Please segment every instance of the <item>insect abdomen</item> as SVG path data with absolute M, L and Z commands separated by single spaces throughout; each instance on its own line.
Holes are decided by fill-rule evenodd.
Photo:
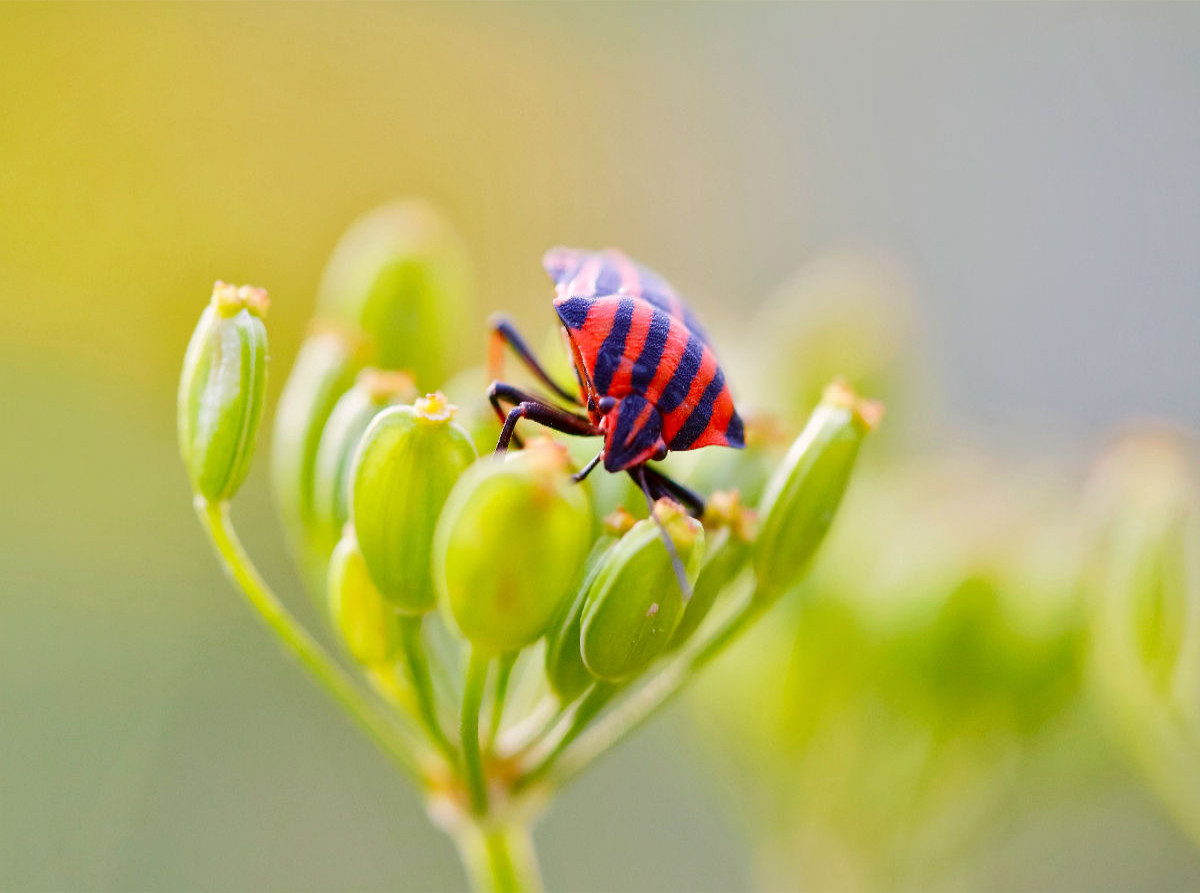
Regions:
M 742 446 L 741 425 L 715 354 L 703 338 L 690 330 L 684 321 L 639 298 L 628 296 L 608 296 L 599 298 L 567 297 L 554 302 L 560 318 L 579 348 L 596 391 L 601 396 L 641 395 L 656 406 L 664 420 L 663 436 L 671 450 L 684 450 L 712 444 Z

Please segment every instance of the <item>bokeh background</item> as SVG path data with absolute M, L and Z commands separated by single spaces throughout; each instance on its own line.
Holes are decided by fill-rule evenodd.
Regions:
M 857 257 L 898 283 L 923 400 L 896 420 L 915 442 L 982 445 L 1004 454 L 1086 455 L 1114 425 L 1146 416 L 1200 426 L 1200 5 L 742 5 L 22 4 L 0 4 L 0 607 L 0 887 L 8 889 L 432 889 L 464 884 L 450 845 L 426 823 L 416 797 L 326 699 L 286 662 L 226 585 L 193 518 L 174 442 L 174 393 L 183 347 L 215 277 L 271 289 L 272 395 L 277 394 L 305 327 L 322 266 L 339 234 L 357 214 L 399 195 L 428 196 L 460 229 L 474 257 L 478 320 L 462 337 L 482 353 L 485 313 L 504 307 L 533 332 L 548 325 L 548 288 L 537 261 L 550 244 L 619 245 L 671 277 L 735 354 L 747 319 L 804 265 Z M 680 707 L 650 727 L 567 792 L 538 830 L 548 884 L 561 889 L 724 889 L 802 884 L 763 852 L 761 827 L 709 716 L 698 724 Z M 1118 749 L 1099 743 L 1086 731 L 1020 780 L 1016 800 L 1086 762 L 1080 788 L 1036 811 L 1010 810 L 955 882 L 1014 888 L 1185 888 L 1200 885 L 1200 856 Z M 299 593 L 259 463 L 238 501 L 238 520 L 270 579 Z

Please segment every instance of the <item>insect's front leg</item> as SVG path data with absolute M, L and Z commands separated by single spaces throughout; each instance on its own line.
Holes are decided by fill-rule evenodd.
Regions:
M 488 391 L 489 401 L 504 424 L 496 448 L 497 453 L 505 451 L 513 440 L 519 447 L 522 441 L 514 435 L 516 424 L 522 418 L 527 418 L 553 430 L 576 436 L 597 436 L 602 432 L 587 417 L 576 414 L 549 403 L 536 395 L 502 382 L 493 382 Z M 506 414 L 502 408 L 505 404 L 513 406 Z
M 578 405 L 583 405 L 578 392 L 572 392 L 555 381 L 544 368 L 522 337 L 508 319 L 500 316 L 493 316 L 490 321 L 492 331 L 489 349 L 489 372 L 493 378 L 500 378 L 503 370 L 503 351 L 506 344 L 519 357 L 530 371 L 555 394 L 566 401 Z

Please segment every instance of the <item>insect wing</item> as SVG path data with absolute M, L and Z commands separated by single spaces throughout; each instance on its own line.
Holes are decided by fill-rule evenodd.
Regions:
M 558 298 L 597 298 L 609 296 L 629 296 L 643 299 L 656 308 L 682 321 L 690 330 L 708 344 L 709 337 L 696 316 L 667 281 L 654 271 L 634 261 L 618 249 L 610 249 L 597 252 L 561 247 L 547 251 L 542 263 L 555 285 Z

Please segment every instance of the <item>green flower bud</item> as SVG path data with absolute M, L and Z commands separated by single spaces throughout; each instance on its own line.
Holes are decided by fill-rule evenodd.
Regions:
M 521 649 L 543 634 L 579 579 L 590 547 L 592 520 L 584 491 L 570 481 L 564 450 L 547 440 L 531 441 L 523 451 L 502 458 L 481 462 L 455 486 L 438 526 L 434 550 L 434 567 L 439 589 L 461 633 L 482 652 L 505 653 Z
M 1097 638 L 1104 642 L 1103 658 L 1126 690 L 1141 685 L 1150 696 L 1172 701 L 1200 717 L 1200 643 L 1200 485 L 1182 446 L 1163 436 L 1131 436 L 1104 456 L 1090 483 L 1088 507 L 1095 522 L 1095 559 L 1091 566 Z
M 440 386 L 459 352 L 469 290 L 465 249 L 456 233 L 431 207 L 419 201 L 404 201 L 382 207 L 357 220 L 338 243 L 328 263 L 318 291 L 317 316 L 363 333 L 371 343 L 376 364 L 382 368 L 410 370 L 421 387 Z
M 383 595 L 405 614 L 422 614 L 432 609 L 436 602 L 429 561 L 436 523 L 449 493 L 463 471 L 475 461 L 477 455 L 468 435 L 451 421 L 454 409 L 440 394 L 431 394 L 412 407 L 396 406 L 377 414 L 363 435 L 352 463 L 352 518 L 361 551 L 372 578 Z
M 769 482 L 760 509 L 761 529 L 756 542 L 755 568 L 762 598 L 773 598 L 785 592 L 798 581 L 827 533 L 845 491 L 863 439 L 882 417 L 881 404 L 860 399 L 847 385 L 836 382 L 828 388 L 806 426 Z
M 272 437 L 271 469 L 273 489 L 278 509 L 311 588 L 315 593 L 324 585 L 326 574 L 325 562 L 339 534 L 339 529 L 320 531 L 315 522 L 313 496 L 316 455 L 324 427 L 340 396 L 351 386 L 363 364 L 363 347 L 341 332 L 323 331 L 309 336 L 303 343 L 285 385 L 276 411 Z
M 1098 521 L 1089 576 L 1092 599 L 1092 673 L 1102 706 L 1113 716 L 1128 748 L 1164 802 L 1195 840 L 1200 840 L 1200 492 L 1196 472 L 1181 444 L 1166 437 L 1144 435 L 1128 439 L 1105 457 L 1091 483 L 1088 507 Z
M 314 523 L 322 528 L 325 536 L 341 531 L 349 517 L 349 498 L 351 463 L 358 445 L 369 424 L 381 410 L 389 406 L 412 401 L 417 396 L 411 377 L 402 372 L 386 372 L 369 368 L 359 375 L 356 384 L 339 399 L 330 415 L 320 439 L 314 463 L 313 501 Z
M 547 679 L 552 689 L 563 703 L 569 703 L 582 694 L 594 680 L 583 661 L 580 648 L 582 617 L 589 590 L 603 565 L 603 558 L 612 544 L 612 540 L 606 537 L 595 544 L 585 564 L 583 579 L 573 599 L 564 602 L 548 633 L 544 664 Z
M 267 336 L 263 322 L 269 302 L 265 291 L 248 286 L 236 287 L 218 282 L 187 347 L 178 395 L 178 434 L 182 456 L 195 494 L 213 502 L 232 498 L 248 471 L 256 439 L 265 394 L 267 355 Z
M 587 596 L 581 627 L 581 655 L 590 673 L 608 682 L 623 682 L 639 673 L 667 648 L 685 611 L 684 597 L 676 577 L 674 565 L 654 519 L 644 519 L 636 523 L 607 553 Z M 655 512 L 670 537 L 690 579 L 694 580 L 703 549 L 703 527 L 674 503 L 664 499 L 655 504 Z
M 751 545 L 757 533 L 755 512 L 743 508 L 738 490 L 714 491 L 708 499 L 703 521 L 709 533 L 716 532 L 716 539 L 711 539 L 690 600 L 686 604 L 684 614 L 670 642 L 670 649 L 680 647 L 693 635 L 707 616 L 718 598 L 747 565 L 752 553 Z
M 594 545 L 585 563 L 583 578 L 574 598 L 565 602 L 547 634 L 547 644 L 545 656 L 545 672 L 552 689 L 564 703 L 568 703 L 580 695 L 595 679 L 584 664 L 580 648 L 582 618 L 589 591 L 603 566 L 604 557 L 613 544 L 633 527 L 637 520 L 623 508 L 618 508 L 603 519 L 601 536 Z
M 366 667 L 381 667 L 394 659 L 401 645 L 400 614 L 382 595 L 371 580 L 352 528 L 347 526 L 346 534 L 335 547 L 329 563 L 328 604 L 333 628 L 339 632 L 351 655 Z

